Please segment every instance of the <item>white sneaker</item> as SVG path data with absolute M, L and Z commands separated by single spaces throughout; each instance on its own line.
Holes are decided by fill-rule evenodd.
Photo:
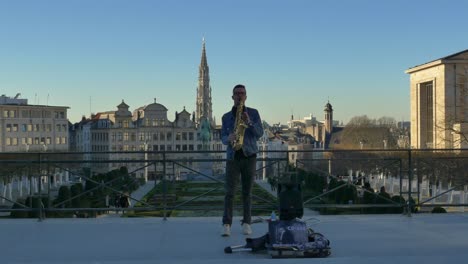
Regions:
M 250 224 L 244 223 L 242 224 L 243 230 L 243 234 L 246 235 L 250 235 L 252 234 L 252 230 Z
M 224 224 L 223 227 L 223 231 L 222 236 L 230 236 L 231 232 L 231 226 L 228 224 Z

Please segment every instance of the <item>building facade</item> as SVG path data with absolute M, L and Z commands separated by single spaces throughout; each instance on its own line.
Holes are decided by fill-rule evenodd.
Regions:
M 468 137 L 468 50 L 460 52 L 420 65 L 408 69 L 406 73 L 410 75 L 411 121 L 411 147 L 420 149 L 431 148 L 468 148 L 467 135 Z
M 189 151 L 221 151 L 225 149 L 221 143 L 220 136 L 220 127 L 216 127 L 212 112 L 211 92 L 209 70 L 206 55 L 205 42 L 203 41 L 201 61 L 199 67 L 199 73 L 196 104 L 196 110 L 191 114 L 185 109 L 175 113 L 174 119 L 168 117 L 168 109 L 154 99 L 153 103 L 137 108 L 132 112 L 129 106 L 122 100 L 115 111 L 100 112 L 73 125 L 71 130 L 72 138 L 71 142 L 72 150 L 83 152 L 84 158 L 91 161 L 102 160 L 110 160 L 116 162 L 107 163 L 92 162 L 87 165 L 95 171 L 106 171 L 124 166 L 138 177 L 153 178 L 162 173 L 163 167 L 159 164 L 147 166 L 145 160 L 161 159 L 162 153 L 168 152 L 164 157 L 185 159 L 173 173 L 176 178 L 183 174 L 188 174 L 191 170 L 183 166 L 190 167 L 195 170 L 203 170 L 203 173 L 214 174 L 223 173 L 224 163 L 212 163 L 208 171 L 206 164 L 195 164 L 189 160 L 204 159 L 221 159 L 225 158 L 225 153 L 206 153 L 190 154 Z M 165 175 L 171 174 L 166 170 Z
M 0 152 L 29 152 L 50 151 L 55 152 L 68 151 L 69 147 L 68 136 L 68 128 L 67 109 L 70 107 L 62 106 L 29 105 L 27 99 L 19 99 L 19 94 L 13 98 L 2 95 L 0 98 L 0 111 L 1 115 L 0 122 Z
M 315 148 L 325 148 L 328 146 L 331 136 L 334 131 L 334 128 L 338 125 L 338 121 L 333 121 L 333 109 L 331 104 L 328 101 L 324 109 L 324 120 L 320 121 L 310 113 L 310 117 L 306 117 L 301 120 L 294 120 L 293 116 L 291 116 L 291 120 L 288 123 L 288 129 L 294 129 L 302 133 L 311 135 L 314 139 Z

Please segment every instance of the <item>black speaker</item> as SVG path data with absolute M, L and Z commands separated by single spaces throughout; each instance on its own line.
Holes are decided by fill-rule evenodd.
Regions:
M 301 185 L 296 183 L 293 184 L 289 183 L 282 183 L 278 185 L 279 210 L 280 216 L 280 220 L 292 220 L 296 218 L 302 218 L 304 212 L 303 205 L 303 200 L 302 196 Z

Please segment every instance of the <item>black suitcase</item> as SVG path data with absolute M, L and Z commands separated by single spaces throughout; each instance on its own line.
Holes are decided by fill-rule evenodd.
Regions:
M 296 218 L 302 218 L 304 212 L 303 205 L 302 193 L 301 189 L 301 185 L 296 183 L 282 183 L 278 185 L 279 210 L 280 220 L 284 220 L 287 221 L 292 220 Z

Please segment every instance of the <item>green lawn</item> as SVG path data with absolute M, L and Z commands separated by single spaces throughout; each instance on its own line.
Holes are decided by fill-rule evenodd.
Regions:
M 208 181 L 176 181 L 174 182 L 166 182 L 166 184 L 160 183 L 147 194 L 142 200 L 146 203 L 157 207 L 157 210 L 128 212 L 123 216 L 132 217 L 139 217 L 152 216 L 163 217 L 164 197 L 166 198 L 166 216 L 190 217 L 195 216 L 222 216 L 224 201 L 224 187 L 223 183 Z M 276 209 L 277 202 L 276 198 L 255 183 L 254 182 L 252 205 L 252 215 L 255 216 L 269 215 L 272 210 Z M 234 215 L 239 217 L 242 213 L 242 206 L 240 188 L 236 193 L 234 205 L 235 208 Z M 142 207 L 141 203 L 137 203 L 135 207 Z M 164 195 L 163 190 L 166 190 Z

